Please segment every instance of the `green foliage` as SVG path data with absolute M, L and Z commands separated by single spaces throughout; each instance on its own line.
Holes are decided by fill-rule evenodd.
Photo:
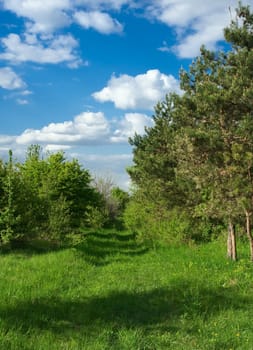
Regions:
M 111 196 L 112 200 L 115 204 L 115 211 L 112 223 L 114 227 L 120 230 L 124 230 L 124 220 L 123 216 L 127 205 L 129 202 L 130 198 L 129 193 L 117 187 L 113 187 L 111 191 Z
M 15 196 L 14 190 L 18 183 L 18 179 L 15 172 L 13 161 L 12 151 L 9 151 L 9 158 L 8 162 L 5 166 L 5 175 L 2 182 L 3 196 L 2 208 L 0 210 L 0 244 L 4 245 L 10 243 L 11 240 L 17 238 L 18 234 L 17 228 L 19 217 L 16 209 Z
M 48 219 L 48 234 L 49 238 L 54 240 L 61 241 L 59 242 L 64 241 L 65 237 L 71 232 L 71 227 L 69 210 L 69 206 L 66 200 L 62 194 L 57 200 L 53 201 L 50 202 L 50 205 Z
M 183 222 L 171 216 L 171 213 L 165 209 L 163 205 L 158 206 L 158 204 L 150 201 L 140 196 L 135 196 L 128 204 L 124 213 L 124 223 L 127 229 L 136 233 L 139 240 L 147 244 L 150 243 L 154 246 L 161 241 L 169 243 L 176 244 L 183 241 L 185 237 L 187 237 L 188 232 L 186 232 Z M 190 235 L 188 235 L 188 239 L 190 239 Z
M 68 161 L 62 152 L 58 152 L 54 154 L 48 154 L 43 160 L 41 147 L 37 145 L 32 145 L 28 148 L 26 158 L 24 163 L 13 163 L 12 153 L 10 151 L 9 160 L 6 164 L 0 163 L 0 241 L 3 245 L 13 241 L 27 241 L 42 237 L 52 240 L 64 241 L 66 236 L 76 233 L 83 223 L 87 209 L 91 204 L 95 206 L 100 204 L 100 196 L 91 185 L 91 178 L 89 172 L 81 167 L 77 160 Z
M 129 198 L 129 194 L 120 188 L 115 186 L 110 176 L 105 177 L 96 177 L 93 181 L 94 190 L 95 189 L 99 195 L 99 199 L 97 202 L 97 206 L 95 212 L 97 209 L 104 218 L 103 225 L 108 228 L 112 228 L 115 227 L 120 230 L 124 228 L 122 216 Z
M 49 201 L 53 201 L 57 200 L 62 196 L 63 196 L 68 207 L 72 227 L 79 227 L 85 214 L 86 207 L 95 201 L 97 196 L 95 192 L 91 187 L 91 178 L 89 172 L 81 168 L 80 164 L 77 160 L 67 161 L 65 158 L 63 153 L 59 152 L 54 154 L 50 154 L 46 160 L 47 175 L 43 180 L 42 188 L 44 193 L 48 197 Z
M 84 220 L 85 226 L 86 226 L 95 230 L 99 230 L 103 228 L 108 220 L 109 220 L 109 214 L 106 210 L 105 208 L 101 208 L 90 206 L 88 206 L 87 209 L 85 217 L 85 222 Z
M 180 85 L 183 92 L 180 96 L 173 94 L 165 97 L 164 101 L 158 103 L 155 110 L 153 127 L 147 128 L 144 135 L 136 135 L 128 141 L 133 147 L 133 166 L 127 169 L 135 186 L 135 190 L 145 198 L 143 202 L 134 204 L 143 216 L 146 223 L 141 223 L 143 231 L 147 221 L 154 228 L 149 230 L 154 237 L 160 232 L 160 227 L 168 227 L 167 234 L 173 226 L 174 235 L 178 237 L 178 229 L 182 231 L 182 237 L 187 230 L 189 237 L 193 236 L 188 226 L 202 227 L 203 235 L 197 233 L 197 237 L 206 237 L 214 231 L 218 232 L 220 228 L 213 229 L 213 223 L 227 223 L 232 229 L 244 214 L 247 221 L 247 234 L 253 247 L 250 223 L 253 214 L 253 141 L 252 137 L 253 127 L 253 69 L 253 37 L 252 33 L 253 17 L 249 7 L 239 3 L 237 17 L 225 31 L 225 39 L 233 46 L 233 50 L 213 52 L 202 46 L 198 57 L 193 61 L 188 70 L 180 70 Z M 138 228 L 138 217 L 132 211 L 132 220 Z M 178 217 L 173 217 L 170 221 L 170 213 L 176 212 Z M 163 212 L 161 221 L 160 217 L 161 207 Z M 253 261 L 253 248 L 250 256 Z
M 173 210 L 166 210 L 162 205 L 159 207 L 152 202 L 133 198 L 128 204 L 124 213 L 124 221 L 126 228 L 137 234 L 138 239 L 147 243 L 150 242 L 155 246 L 159 241 L 171 245 L 179 245 L 183 243 L 200 242 L 208 242 L 217 237 L 224 232 L 224 225 L 217 220 L 199 217 L 194 217 L 185 211 L 175 207 Z

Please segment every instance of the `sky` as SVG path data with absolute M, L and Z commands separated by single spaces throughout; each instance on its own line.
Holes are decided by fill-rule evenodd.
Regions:
M 124 168 L 132 164 L 132 149 L 127 140 L 136 133 L 143 134 L 145 126 L 152 126 L 152 117 L 155 105 L 171 92 L 180 92 L 179 83 L 179 72 L 181 68 L 188 69 L 190 63 L 199 53 L 199 49 L 202 44 L 213 50 L 224 49 L 223 28 L 229 24 L 234 15 L 234 10 L 238 4 L 238 0 L 215 0 L 209 1 L 195 0 L 0 0 L 0 158 L 7 159 L 8 150 L 12 149 L 16 160 L 24 160 L 27 148 L 30 144 L 41 144 L 44 153 L 62 150 L 68 159 L 75 158 L 95 176 L 111 178 L 117 185 L 124 189 L 130 188 L 130 180 Z M 253 0 L 243 2 L 253 7 Z

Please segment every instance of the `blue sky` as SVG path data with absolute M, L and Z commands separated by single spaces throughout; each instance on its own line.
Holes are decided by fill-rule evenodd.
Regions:
M 112 177 L 116 183 L 126 189 L 129 185 L 129 180 L 124 168 L 131 164 L 131 148 L 128 144 L 128 138 L 136 132 L 143 133 L 144 127 L 152 125 L 152 117 L 154 105 L 167 94 L 173 91 L 179 92 L 178 74 L 180 67 L 187 68 L 194 57 L 198 54 L 200 45 L 204 44 L 211 49 L 223 48 L 223 28 L 229 23 L 237 4 L 237 0 L 216 0 L 205 2 L 201 0 L 92 0 L 0 0 L 0 157 L 5 159 L 10 148 L 17 159 L 24 159 L 25 151 L 30 144 L 41 144 L 45 152 L 50 151 L 65 150 L 67 157 L 75 157 L 95 175 Z M 253 0 L 246 2 L 253 7 Z

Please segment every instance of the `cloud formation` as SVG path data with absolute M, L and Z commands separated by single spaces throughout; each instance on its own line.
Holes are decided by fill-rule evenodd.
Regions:
M 118 77 L 112 76 L 107 85 L 100 91 L 94 93 L 93 96 L 98 102 L 107 102 L 109 101 L 114 103 L 115 107 L 122 109 L 152 109 L 160 99 L 164 98 L 165 94 L 172 92 L 179 92 L 179 82 L 171 75 L 166 75 L 155 69 L 153 70 L 149 70 L 145 73 L 133 77 L 129 75 L 123 74 Z
M 4 89 L 10 90 L 21 89 L 25 87 L 26 85 L 24 81 L 9 67 L 3 67 L 5 68 L 0 68 L 0 87 Z
M 180 58 L 191 58 L 198 55 L 200 46 L 204 44 L 210 49 L 215 49 L 218 42 L 223 40 L 223 28 L 230 23 L 231 18 L 234 14 L 234 8 L 236 8 L 238 4 L 238 0 L 227 0 L 223 1 L 217 0 L 204 2 L 201 0 L 193 0 L 189 1 L 183 0 L 161 0 L 153 1 L 149 0 L 147 6 L 144 10 L 148 18 L 157 20 L 171 27 L 175 28 L 177 35 L 177 44 L 171 48 Z
M 133 136 L 136 133 L 143 134 L 146 126 L 151 126 L 153 123 L 152 118 L 144 114 L 136 113 L 127 113 L 120 118 L 110 120 L 105 117 L 104 113 L 100 112 L 82 112 L 72 120 L 59 123 L 51 123 L 40 129 L 27 129 L 20 135 L 15 137 L 15 142 L 19 145 L 27 145 L 37 143 L 42 144 L 51 149 L 56 148 L 68 148 L 72 146 L 98 144 L 123 143 L 127 143 L 129 137 Z
M 52 32 L 57 29 L 66 26 L 70 24 L 70 19 L 67 10 L 71 8 L 72 0 L 32 0 L 34 1 L 26 0 L 2 0 L 5 9 L 9 10 L 15 13 L 17 16 L 26 18 L 27 20 L 26 25 L 29 32 L 38 33 Z
M 124 0 L 96 1 L 70 0 L 0 0 L 0 4 L 2 4 L 4 9 L 11 11 L 19 17 L 24 18 L 25 31 L 19 34 L 15 33 L 11 33 L 6 37 L 2 38 L 1 41 L 4 52 L 0 54 L 0 59 L 8 61 L 12 63 L 31 62 L 42 64 L 53 64 L 64 63 L 71 68 L 76 68 L 83 63 L 81 59 L 76 51 L 79 45 L 78 41 L 71 35 L 61 34 L 60 30 L 69 27 L 74 23 L 79 24 L 82 28 L 87 29 L 91 28 L 103 34 L 119 33 L 123 31 L 123 26 L 106 11 L 114 9 L 120 10 L 122 5 L 128 2 Z
M 61 28 L 68 27 L 74 20 L 86 29 L 92 28 L 104 34 L 121 32 L 122 26 L 119 22 L 111 17 L 106 11 L 113 9 L 114 10 L 119 10 L 125 4 L 129 3 L 129 1 L 123 0 L 104 0 L 97 1 L 75 0 L 23 0 L 2 0 L 4 8 L 13 12 L 18 16 L 26 19 L 26 31 L 30 33 L 52 33 Z
M 23 132 L 20 136 L 17 136 L 16 141 L 19 144 L 30 144 L 34 143 L 51 144 L 56 144 L 67 145 L 71 144 L 75 145 L 90 144 L 94 142 L 99 143 L 100 140 L 104 140 L 109 133 L 109 125 L 107 120 L 102 112 L 95 113 L 89 112 L 83 112 L 75 117 L 72 121 L 67 121 L 60 123 L 51 123 L 41 129 L 28 129 Z
M 141 1 L 129 0 L 44 0 L 0 0 L 4 8 L 11 11 L 25 20 L 25 34 L 47 34 L 56 35 L 58 30 L 69 27 L 75 22 L 85 29 L 92 29 L 104 34 L 121 33 L 123 30 L 123 25 L 109 13 L 112 11 L 118 13 L 127 6 L 133 13 L 137 9 L 145 14 L 146 18 L 152 21 L 157 20 L 176 30 L 176 44 L 169 48 L 163 45 L 160 49 L 163 51 L 172 51 L 182 58 L 191 58 L 195 56 L 199 53 L 199 47 L 204 43 L 209 49 L 215 49 L 218 42 L 223 39 L 223 30 L 224 26 L 228 25 L 234 13 L 233 9 L 238 6 L 238 0 L 215 0 L 207 2 L 203 2 L 203 0 L 158 0 L 154 1 L 150 0 Z M 40 36 L 34 46 L 37 52 L 41 50 L 41 46 L 46 47 Z M 10 58 L 10 52 L 7 51 L 5 56 Z M 68 54 L 76 56 L 71 49 Z M 253 1 L 249 0 L 248 3 L 253 6 Z M 21 41 L 18 45 L 26 44 Z M 49 44 L 47 50 L 52 49 Z M 47 57 L 51 53 L 45 52 Z M 21 47 L 27 50 L 27 47 Z M 64 55 L 68 53 L 65 50 Z
M 127 113 L 120 118 L 111 119 L 107 119 L 102 112 L 82 112 L 71 120 L 60 123 L 51 123 L 40 129 L 27 129 L 21 134 L 17 136 L 0 135 L 0 153 L 3 159 L 7 158 L 8 150 L 12 149 L 15 155 L 19 159 L 24 159 L 25 151 L 30 144 L 39 144 L 43 146 L 44 152 L 54 152 L 62 150 L 66 152 L 66 157 L 71 157 L 78 158 L 92 173 L 112 176 L 116 183 L 123 188 L 128 189 L 130 183 L 129 178 L 124 169 L 131 163 L 132 155 L 128 146 L 128 138 L 132 136 L 136 133 L 143 134 L 145 126 L 151 126 L 153 122 L 151 118 L 144 114 L 136 113 Z M 94 147 L 91 154 L 88 150 L 90 145 L 101 146 L 99 154 L 94 153 Z M 115 147 L 111 148 L 109 147 L 116 144 L 124 144 L 123 151 L 120 146 L 115 152 Z M 80 147 L 86 147 L 84 153 Z M 107 146 L 108 150 L 104 148 Z
M 22 37 L 17 34 L 9 34 L 7 37 L 2 39 L 2 44 L 5 48 L 5 52 L 0 54 L 0 59 L 9 61 L 15 63 L 27 62 L 28 61 L 38 63 L 46 64 L 48 63 L 55 64 L 64 62 L 68 64 L 72 67 L 78 66 L 80 64 L 80 60 L 75 52 L 75 48 L 79 45 L 72 35 L 60 35 L 56 37 L 46 37 L 39 40 L 36 35 L 26 35 Z
M 96 30 L 101 33 L 105 34 L 118 33 L 122 32 L 123 28 L 123 26 L 116 20 L 112 18 L 109 14 L 97 11 L 87 12 L 81 11 L 79 11 L 74 14 L 74 18 L 76 22 L 84 28 L 86 29 L 90 29 L 91 28 Z
M 144 114 L 138 113 L 126 113 L 124 117 L 125 118 L 122 118 L 118 124 L 118 127 L 114 132 L 113 136 L 110 138 L 112 142 L 117 143 L 127 142 L 130 137 L 134 136 L 135 133 L 139 134 L 143 134 L 145 130 L 145 127 L 149 127 L 153 125 L 153 121 L 151 118 Z

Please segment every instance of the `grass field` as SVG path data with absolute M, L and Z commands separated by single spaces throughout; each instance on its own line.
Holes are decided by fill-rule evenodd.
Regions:
M 253 349 L 253 266 L 248 261 L 246 249 L 242 244 L 240 248 L 241 258 L 237 263 L 228 262 L 225 257 L 225 247 L 220 243 L 216 242 L 200 246 L 171 248 L 161 247 L 154 251 L 136 244 L 132 235 L 112 233 L 91 233 L 85 242 L 76 247 L 53 251 L 39 251 L 31 250 L 2 254 L 0 260 L 0 349 L 58 350 L 62 349 L 107 350 L 132 350 L 185 349 L 189 350 L 206 349 L 210 350 L 215 349 L 229 350 L 242 349 L 248 350 Z

